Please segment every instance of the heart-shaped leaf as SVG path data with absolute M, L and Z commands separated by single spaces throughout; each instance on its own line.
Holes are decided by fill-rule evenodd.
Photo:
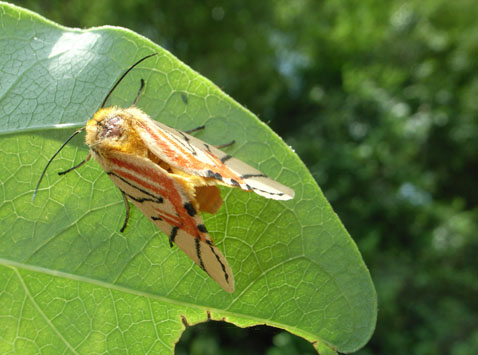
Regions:
M 151 351 L 172 351 L 187 322 L 192 324 L 212 319 L 222 319 L 240 326 L 266 324 L 285 329 L 312 341 L 321 353 L 348 352 L 359 348 L 368 340 L 375 326 L 376 298 L 370 276 L 355 245 L 301 161 L 267 126 L 208 81 L 154 43 L 128 30 L 109 27 L 81 30 L 63 28 L 28 11 L 6 4 L 0 4 L 0 100 L 0 158 L 2 162 L 0 173 L 0 352 L 15 351 L 26 353 L 42 351 L 80 353 L 122 351 L 145 353 Z M 231 294 L 225 292 L 177 248 L 170 249 L 168 240 L 135 208 L 125 233 L 119 233 L 124 217 L 122 196 L 94 161 L 63 177 L 55 174 L 83 160 L 88 150 L 80 137 L 68 145 L 51 165 L 32 204 L 32 192 L 46 162 L 75 128 L 83 126 L 98 108 L 116 80 L 135 60 L 154 52 L 160 53 L 133 70 L 110 98 L 111 104 L 127 107 L 134 101 L 142 77 L 147 86 L 137 105 L 152 117 L 176 128 L 189 129 L 205 123 L 206 129 L 197 136 L 214 145 L 236 140 L 226 151 L 295 190 L 295 199 L 282 203 L 237 190 L 222 189 L 225 203 L 218 214 L 204 218 L 208 229 L 231 265 L 236 278 L 236 291 Z

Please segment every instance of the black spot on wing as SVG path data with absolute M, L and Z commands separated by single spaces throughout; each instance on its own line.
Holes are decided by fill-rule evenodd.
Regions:
M 197 227 L 200 232 L 204 233 L 208 233 L 208 232 L 204 224 L 198 224 Z
M 181 136 L 182 140 L 177 138 L 178 137 L 172 137 L 173 139 L 181 145 L 188 151 L 193 155 L 197 155 L 197 153 L 195 149 L 191 143 L 190 142 L 190 138 L 183 132 L 179 130 L 176 130 L 177 133 Z
M 246 185 L 246 188 L 248 188 L 248 190 L 258 191 L 271 196 L 283 196 L 284 194 L 285 193 L 279 192 L 272 192 L 260 189 L 253 187 L 249 186 L 251 185 Z
M 169 237 L 170 248 L 171 247 L 173 247 L 173 244 L 175 240 L 177 234 L 178 228 L 179 227 L 173 226 L 175 227 L 172 227 Z
M 224 163 L 233 157 L 230 155 L 226 155 L 224 156 L 221 158 L 220 157 L 220 161 L 224 164 L 226 164 Z
M 196 253 L 198 258 L 200 267 L 207 273 L 207 271 L 204 265 L 201 254 L 201 243 L 199 239 L 195 238 L 196 249 Z
M 162 197 L 154 198 L 156 199 L 148 198 L 139 198 L 126 193 L 124 194 L 131 200 L 141 203 L 148 202 L 163 203 L 163 199 Z
M 148 201 L 150 202 L 163 203 L 163 199 L 161 196 L 157 196 L 141 188 L 136 185 L 131 183 L 113 172 L 107 172 L 108 175 L 113 176 L 141 193 L 151 197 L 152 198 L 141 198 L 133 196 L 129 194 L 125 193 L 126 196 L 132 200 L 142 203 Z
M 176 130 L 182 137 L 184 141 L 189 142 L 190 140 L 190 139 L 184 132 L 177 130 Z
M 230 181 L 231 185 L 238 187 L 240 187 L 240 184 L 235 180 L 231 178 Z
M 186 202 L 184 205 L 184 207 L 189 215 L 192 217 L 194 217 L 197 213 L 194 207 L 191 202 Z
M 227 272 L 226 267 L 219 256 L 216 252 L 214 245 L 212 241 L 206 238 L 205 242 L 209 247 L 211 251 L 214 255 L 221 266 L 222 271 L 223 270 L 225 280 L 229 285 L 229 275 Z M 202 260 L 200 254 L 200 252 L 199 239 L 196 239 L 196 251 L 199 259 L 202 266 L 201 267 L 209 274 L 205 268 L 203 267 Z M 198 228 L 200 228 L 200 225 L 198 225 Z
M 267 194 L 271 196 L 282 196 L 285 194 L 281 192 L 273 192 L 260 189 L 252 186 L 248 184 L 242 185 L 237 184 L 237 186 L 244 190 L 249 191 L 257 191 L 262 193 Z M 233 185 L 236 186 L 235 183 L 238 183 L 235 180 L 231 179 L 230 178 L 232 186 Z
M 221 267 L 223 271 L 226 282 L 229 283 L 229 276 L 226 270 L 226 268 L 225 266 L 218 255 L 217 254 L 214 247 L 211 245 L 210 244 L 210 249 L 213 254 L 214 254 L 217 260 L 221 266 Z
M 267 178 L 267 175 L 263 174 L 264 173 L 260 173 L 258 174 L 245 174 L 240 177 L 243 179 L 245 179 L 257 177 L 262 177 Z
M 207 170 L 206 173 L 208 178 L 212 178 L 222 181 L 223 179 L 223 177 L 218 173 L 214 172 L 211 170 Z

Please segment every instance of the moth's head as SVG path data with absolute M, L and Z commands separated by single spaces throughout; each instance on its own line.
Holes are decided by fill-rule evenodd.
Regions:
M 93 143 L 97 140 L 106 139 L 121 139 L 125 129 L 125 116 L 121 109 L 114 107 L 109 108 L 102 108 L 96 112 L 92 119 L 87 122 L 86 129 L 86 140 L 89 145 Z
M 138 135 L 134 127 L 135 115 L 129 110 L 116 107 L 111 107 L 107 108 L 102 108 L 96 112 L 92 119 L 87 122 L 86 129 L 86 143 L 97 151 L 102 151 L 115 150 L 135 154 L 141 153 L 137 150 L 142 150 L 144 145 Z

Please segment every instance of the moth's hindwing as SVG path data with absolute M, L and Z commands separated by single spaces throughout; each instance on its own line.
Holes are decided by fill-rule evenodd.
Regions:
M 97 159 L 116 186 L 126 195 L 128 199 L 164 233 L 169 237 L 170 241 L 179 247 L 218 283 L 226 292 L 234 292 L 234 280 L 232 271 L 226 259 L 218 248 L 216 248 L 203 223 L 202 217 L 198 213 L 180 183 L 176 182 L 174 177 L 158 165 L 146 158 L 116 151 L 108 153 L 108 158 L 97 157 Z

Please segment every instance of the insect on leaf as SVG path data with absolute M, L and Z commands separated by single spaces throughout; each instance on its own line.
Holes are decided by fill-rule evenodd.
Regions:
M 176 244 L 227 292 L 234 292 L 234 277 L 226 258 L 214 244 L 199 213 L 203 210 L 215 214 L 223 201 L 216 185 L 220 184 L 253 192 L 272 199 L 285 200 L 293 198 L 295 191 L 271 179 L 257 170 L 210 145 L 181 131 L 172 129 L 153 120 L 141 110 L 134 106 L 124 109 L 116 107 L 104 108 L 109 96 L 130 71 L 140 63 L 157 54 L 153 53 L 140 59 L 124 72 L 106 96 L 100 109 L 86 124 L 86 144 L 91 148 L 87 158 L 74 167 L 60 173 L 62 175 L 80 167 L 92 157 L 96 159 L 123 195 L 126 206 L 126 218 L 122 231 L 126 228 L 129 217 L 129 200 L 164 233 L 168 236 L 171 245 Z M 33 198 L 49 165 L 65 145 L 84 129 L 80 129 L 73 134 L 60 148 L 47 163 L 41 175 L 34 193 Z M 144 87 L 143 78 L 135 104 Z
M 0 85 L 0 162 L 0 277 L 0 327 L 5 330 L 0 338 L 0 352 L 36 353 L 40 349 L 53 353 L 130 352 L 172 352 L 187 323 L 191 325 L 211 319 L 226 321 L 242 327 L 265 324 L 287 330 L 312 342 L 321 353 L 352 352 L 364 345 L 373 333 L 376 317 L 376 297 L 370 275 L 356 246 L 303 163 L 265 124 L 206 79 L 159 46 L 129 30 L 109 27 L 81 30 L 62 27 L 33 13 L 10 4 L 0 3 L 0 62 L 2 66 Z M 156 159 L 150 147 L 147 159 L 176 177 L 172 181 L 183 189 L 196 192 L 197 211 L 221 255 L 225 255 L 234 275 L 235 292 L 226 293 L 178 248 L 169 249 L 169 237 L 181 245 L 184 233 L 178 231 L 173 239 L 171 226 L 165 235 L 133 205 L 127 229 L 120 234 L 125 218 L 125 205 L 113 179 L 126 191 L 123 180 L 107 175 L 99 163 L 89 162 L 65 176 L 56 173 L 73 167 L 87 156 L 89 148 L 79 136 L 71 140 L 51 164 L 32 203 L 32 192 L 48 160 L 75 129 L 84 127 L 100 108 L 106 94 L 136 60 L 152 53 L 160 53 L 133 69 L 108 99 L 108 105 L 128 109 L 134 101 L 141 79 L 145 80 L 145 88 L 136 105 L 151 118 L 171 127 L 162 130 L 172 135 L 204 124 L 207 128 L 193 134 L 211 147 L 236 140 L 235 144 L 214 155 L 231 168 L 230 154 L 295 190 L 295 197 L 288 201 L 278 201 L 258 195 L 263 177 L 243 178 L 253 191 L 245 192 L 229 186 L 235 178 L 227 175 L 220 184 L 213 169 L 204 176 L 180 171 L 164 157 Z M 125 158 L 121 155 L 119 160 L 136 165 L 143 157 Z M 184 249 L 193 250 L 191 243 L 199 240 L 186 235 Z M 133 189 L 137 197 L 154 199 L 149 194 Z M 213 185 L 197 185 L 200 180 L 216 179 Z M 190 217 L 203 236 L 196 217 Z M 193 211 L 188 204 L 185 208 L 187 214 Z

